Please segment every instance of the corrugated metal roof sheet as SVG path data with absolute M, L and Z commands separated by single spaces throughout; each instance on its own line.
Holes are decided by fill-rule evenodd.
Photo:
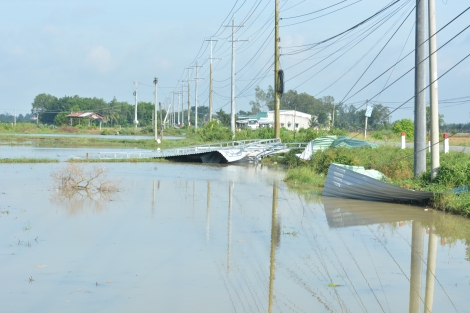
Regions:
M 104 119 L 105 117 L 97 113 L 93 112 L 74 112 L 68 115 L 67 116 L 67 117 L 72 118 L 82 118 L 99 119 Z
M 322 195 L 325 196 L 373 201 L 394 202 L 405 202 L 425 200 L 433 198 L 433 192 L 416 191 L 392 185 L 335 164 L 331 164 L 329 168 Z

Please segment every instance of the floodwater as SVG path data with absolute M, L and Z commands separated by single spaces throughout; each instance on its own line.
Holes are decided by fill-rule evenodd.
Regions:
M 60 164 L 0 164 L 0 312 L 423 312 L 425 307 L 435 312 L 467 312 L 470 283 L 470 222 L 466 219 L 425 210 L 419 207 L 326 198 L 307 191 L 299 192 L 283 184 L 284 171 L 256 166 L 162 163 L 98 164 L 107 168 L 108 179 L 120 182 L 121 191 L 113 194 L 86 193 L 64 194 L 54 187 L 50 173 L 68 165 Z
M 85 159 L 87 155 L 91 158 L 98 158 L 99 154 L 104 152 L 109 153 L 130 153 L 135 154 L 140 152 L 145 153 L 152 152 L 152 150 L 138 148 L 106 148 L 102 147 L 96 148 L 65 148 L 49 147 L 27 146 L 10 146 L 0 145 L 0 158 L 41 158 L 56 159 L 61 161 L 65 161 L 70 159 L 79 158 Z

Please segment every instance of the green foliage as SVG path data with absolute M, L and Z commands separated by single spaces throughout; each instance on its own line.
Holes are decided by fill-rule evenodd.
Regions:
M 66 125 L 68 122 L 67 113 L 60 113 L 55 116 L 54 121 L 55 125 L 59 126 L 64 125 Z
M 338 163 L 348 165 L 354 165 L 354 156 L 351 150 L 356 150 L 358 149 L 337 148 L 335 149 L 327 149 L 322 151 L 318 151 L 312 158 L 310 164 L 315 171 L 317 173 L 321 174 L 326 175 L 329 167 L 331 163 Z
M 198 134 L 201 138 L 202 140 L 207 142 L 218 141 L 227 141 L 231 139 L 231 135 L 230 130 L 222 125 L 221 125 L 218 121 L 214 120 L 206 124 L 201 128 L 199 129 Z
M 306 166 L 297 167 L 288 169 L 285 179 L 286 182 L 295 183 L 305 184 L 317 186 L 323 186 L 324 180 L 324 176 L 318 174 L 311 168 Z
M 371 137 L 377 140 L 384 140 L 384 138 L 382 132 L 378 131 L 377 132 L 373 132 L 371 135 Z
M 414 137 L 414 125 L 412 120 L 410 119 L 402 119 L 397 121 L 393 124 L 392 129 L 394 133 L 399 134 L 402 132 L 405 132 L 407 137 Z

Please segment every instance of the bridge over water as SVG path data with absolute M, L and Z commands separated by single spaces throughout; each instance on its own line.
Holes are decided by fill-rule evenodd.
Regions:
M 280 139 L 254 139 L 250 140 L 244 140 L 224 142 L 199 145 L 152 151 L 120 152 L 100 152 L 95 156 L 100 159 L 118 159 L 141 158 L 163 158 L 181 161 L 188 161 L 208 163 L 229 163 L 239 161 L 247 161 L 256 162 L 267 156 L 275 153 L 286 152 L 291 149 L 302 149 L 306 147 L 307 143 L 282 143 Z

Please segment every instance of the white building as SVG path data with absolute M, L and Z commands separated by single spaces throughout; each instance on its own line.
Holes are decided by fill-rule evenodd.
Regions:
M 280 110 L 280 126 L 285 128 L 289 130 L 295 130 L 297 131 L 302 128 L 306 129 L 310 127 L 310 122 L 312 115 L 294 110 Z M 274 111 L 269 111 L 267 119 L 274 124 Z

